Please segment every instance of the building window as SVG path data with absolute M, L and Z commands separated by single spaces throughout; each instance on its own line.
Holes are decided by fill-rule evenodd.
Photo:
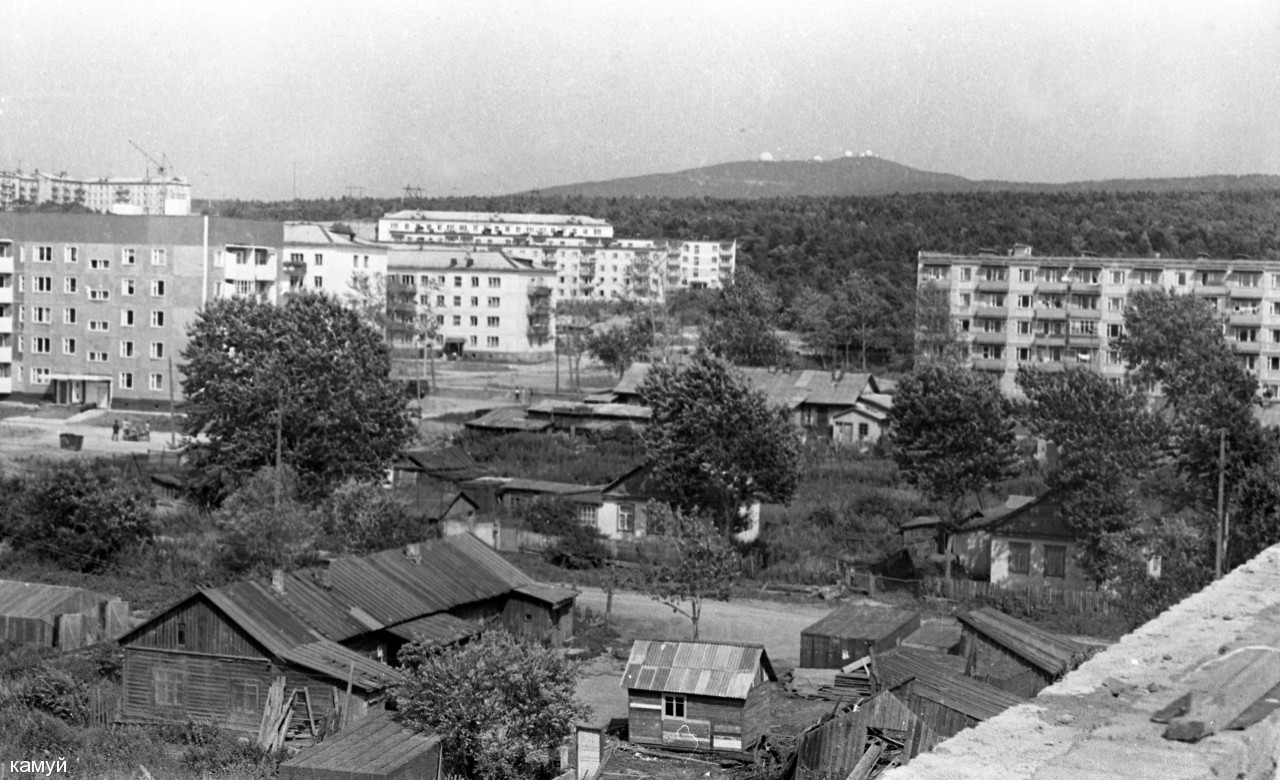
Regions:
M 130 372 L 121 372 L 119 375 L 118 385 L 120 389 L 133 389 L 133 374 Z
M 490 308 L 496 308 L 500 307 L 501 302 L 500 298 L 496 297 L 490 297 L 487 299 L 487 303 Z
M 46 367 L 47 368 L 31 368 L 31 382 L 36 385 L 47 385 L 50 381 L 50 369 Z
M 471 287 L 475 288 L 480 286 L 480 277 L 471 277 Z
M 635 529 L 635 505 L 631 503 L 619 504 L 618 513 L 618 532 L 633 533 Z
M 152 342 L 150 345 L 150 357 L 153 359 L 164 359 L 164 342 Z
M 461 315 L 453 315 L 452 320 L 452 324 L 455 326 L 461 326 L 462 322 L 461 321 Z
M 179 669 L 156 667 L 153 671 L 153 681 L 155 697 L 155 705 L 163 707 L 182 707 L 185 699 L 185 681 L 183 671 Z
M 156 328 L 163 327 L 165 323 L 165 315 L 163 311 L 151 311 L 151 326 Z
M 109 299 L 109 290 L 105 289 L 99 289 L 89 288 L 89 299 L 92 301 L 104 301 Z
M 105 363 L 108 359 L 107 353 L 102 351 L 88 351 L 88 362 L 94 362 Z
M 595 526 L 598 522 L 598 507 L 593 504 L 579 504 L 577 508 L 577 519 L 580 524 L 584 525 Z
M 165 296 L 165 280 L 153 280 L 151 284 L 151 295 L 155 297 L 161 297 Z
M 463 287 L 463 280 L 461 276 L 454 276 L 454 287 Z
M 76 354 L 76 340 L 73 338 L 63 338 L 62 350 L 63 354 L 70 355 Z
M 246 296 L 251 294 L 253 290 L 253 282 L 249 280 L 238 280 L 234 281 L 235 293 L 238 296 Z
M 122 251 L 122 264 L 131 266 L 136 264 L 136 249 L 132 248 L 124 248 Z
M 499 337 L 495 336 L 489 336 L 486 340 L 486 346 L 490 348 L 497 348 L 499 345 Z
M 34 282 L 34 291 L 40 293 L 48 293 L 52 292 L 53 286 L 52 281 L 52 277 L 35 277 Z
M 436 298 L 436 305 L 439 307 L 443 307 L 446 305 L 445 300 L 446 302 L 445 296 L 439 294 Z
M 134 326 L 135 322 L 134 310 L 130 309 L 121 310 L 121 327 L 130 327 Z
M 164 384 L 164 376 L 160 373 L 149 373 L 149 390 L 154 391 L 159 391 L 163 390 Z
M 64 324 L 72 325 L 76 323 L 77 313 L 75 308 L 64 308 Z
M 1009 573 L 1027 575 L 1030 571 L 1030 544 L 1022 542 L 1011 542 L 1009 545 Z
M 95 332 L 104 332 L 109 330 L 109 321 L 90 321 L 88 326 L 90 331 Z
M 470 297 L 470 307 L 475 308 L 479 306 L 479 297 Z
M 162 248 L 156 248 L 151 250 L 151 265 L 167 265 L 167 250 Z
M 671 718 L 685 718 L 685 697 L 681 695 L 669 694 L 663 694 L 663 711 L 664 717 Z
M 491 316 L 486 318 L 487 327 L 491 327 L 494 328 L 499 327 L 500 318 L 495 316 Z
M 39 246 L 37 249 L 37 253 L 36 262 L 52 262 L 53 254 L 53 248 L 50 246 Z
M 1066 574 L 1066 546 L 1045 545 L 1044 549 L 1045 559 L 1045 577 L 1065 578 Z
M 135 280 L 127 278 L 121 280 L 121 294 L 123 295 L 130 296 L 135 294 Z
M 108 269 L 110 266 L 110 261 L 106 259 L 90 259 L 90 265 L 91 269 Z
M 64 247 L 64 262 L 69 263 L 78 263 L 79 259 L 79 254 L 78 247 Z
M 498 277 L 488 277 L 488 288 L 499 288 L 501 279 Z
M 865 439 L 869 437 L 869 424 L 865 423 L 858 423 L 858 439 Z
M 132 358 L 134 355 L 134 341 L 122 341 L 120 344 L 120 356 L 123 358 Z
M 32 323 L 50 323 L 52 308 L 50 307 L 40 307 L 32 307 Z
M 64 293 L 73 294 L 78 293 L 78 281 L 76 277 L 64 277 Z
M 1122 270 L 1112 270 L 1110 273 L 1111 283 L 1117 285 L 1124 285 L 1126 273 Z
M 453 307 L 462 307 L 462 296 L 453 296 Z
M 237 713 L 260 715 L 263 708 L 259 698 L 259 686 L 258 681 L 238 679 L 231 679 L 229 683 L 229 692 L 230 708 L 232 712 Z
M 478 337 L 474 335 L 468 337 L 468 345 L 474 347 L 478 345 Z
M 316 289 L 321 289 L 323 286 L 323 278 L 320 276 L 314 276 L 313 279 L 313 287 Z

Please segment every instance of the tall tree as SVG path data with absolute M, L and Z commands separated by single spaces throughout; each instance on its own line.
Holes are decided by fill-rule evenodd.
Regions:
M 947 554 L 947 576 L 950 577 L 952 536 L 964 518 L 965 500 L 970 497 L 980 504 L 982 494 L 1013 474 L 1018 459 L 1011 406 L 992 379 L 949 363 L 932 363 L 919 366 L 899 383 L 890 415 L 894 458 L 909 483 L 918 486 L 937 507 L 943 521 Z
M 701 350 L 683 367 L 667 364 L 653 365 L 638 391 L 653 410 L 652 422 L 642 434 L 657 483 L 686 511 L 700 509 L 714 516 L 726 534 L 739 529 L 746 521 L 742 510 L 757 501 L 788 502 L 797 488 L 799 465 L 799 432 L 784 408 L 771 406 L 766 396 L 751 386 L 748 380 L 727 362 Z
M 790 355 L 786 341 L 776 332 L 782 305 L 775 292 L 767 282 L 744 267 L 738 271 L 732 283 L 725 287 L 710 308 L 708 321 L 703 328 L 701 337 L 704 348 L 736 365 L 747 366 L 771 366 L 780 364 Z
M 586 348 L 596 360 L 617 373 L 620 378 L 636 360 L 645 356 L 652 345 L 654 329 L 647 312 L 640 312 L 623 325 L 615 325 L 592 333 L 587 337 Z
M 570 299 L 557 302 L 555 306 L 556 333 L 558 354 L 564 354 L 568 360 L 570 385 L 574 387 L 581 387 L 581 361 L 588 348 L 595 326 L 601 322 L 605 316 L 606 306 L 605 302 L 588 299 Z
M 674 532 L 674 555 L 648 571 L 644 586 L 654 599 L 691 620 L 693 641 L 698 639 L 704 604 L 709 600 L 729 601 L 733 586 L 741 571 L 741 564 L 734 550 L 706 518 L 687 516 L 678 511 L 666 511 L 666 517 L 659 521 L 669 534 Z
M 1149 411 L 1145 394 L 1132 384 L 1114 383 L 1092 370 L 1076 369 L 1055 373 L 1024 367 L 1018 370 L 1017 383 L 1027 398 L 1021 413 L 1031 432 L 1058 445 L 1059 459 L 1046 478 L 1049 489 L 1057 491 L 1066 520 L 1081 541 L 1080 565 L 1096 583 L 1103 583 L 1114 573 L 1118 562 L 1115 553 L 1124 546 L 1122 533 L 1138 525 L 1141 483 L 1157 465 L 1165 428 L 1158 417 Z
M 883 293 L 884 281 L 855 272 L 843 277 L 830 292 L 820 292 L 807 288 L 795 302 L 794 311 L 807 344 L 813 349 L 842 359 L 843 365 L 850 366 L 852 348 L 856 343 L 859 354 L 859 367 L 866 370 L 868 349 L 888 346 L 888 338 L 893 320 L 891 308 Z
M 307 292 L 292 296 L 280 306 L 248 298 L 219 299 L 198 314 L 189 331 L 189 343 L 183 351 L 187 413 L 184 432 L 192 436 L 203 433 L 208 439 L 193 440 L 188 449 L 197 465 L 220 474 L 221 492 L 263 466 L 287 463 L 297 471 L 305 496 L 323 495 L 348 478 L 379 480 L 389 462 L 413 437 L 402 394 L 390 377 L 391 359 L 380 335 L 354 312 L 329 296 Z
M 464 777 L 497 780 L 552 777 L 551 755 L 571 731 L 573 724 L 587 715 L 589 710 L 574 699 L 575 669 L 552 649 L 518 639 L 501 628 L 493 628 L 466 645 L 444 647 L 413 643 L 402 648 L 399 657 L 407 679 L 396 689 L 397 718 L 412 727 L 441 735 L 445 742 L 444 757 L 451 771 Z
M 966 357 L 966 348 L 961 340 L 951 313 L 948 288 L 926 281 L 917 288 L 915 304 L 915 358 L 917 363 L 941 362 L 946 363 L 961 363 Z

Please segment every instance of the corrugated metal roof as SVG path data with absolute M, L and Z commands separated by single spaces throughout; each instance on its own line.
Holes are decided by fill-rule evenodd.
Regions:
M 847 605 L 839 608 L 802 631 L 802 635 L 834 637 L 877 640 L 898 631 L 906 624 L 918 618 L 917 612 L 870 605 Z
M 551 420 L 543 419 L 529 419 L 526 410 L 522 407 L 504 407 L 492 411 L 480 417 L 464 423 L 464 427 L 480 430 L 494 430 L 540 432 L 552 426 Z
M 884 687 L 893 690 L 914 679 L 912 692 L 977 720 L 986 720 L 1025 700 L 1011 693 L 957 674 L 956 669 L 934 653 L 900 647 L 876 656 L 877 669 Z
M 852 408 L 859 397 L 869 389 L 878 395 L 879 387 L 873 375 L 865 373 L 855 373 L 759 368 L 738 368 L 753 386 L 764 393 L 772 404 L 793 408 L 801 404 L 809 404 Z M 623 396 L 635 396 L 650 367 L 649 363 L 635 363 L 625 372 L 614 389 L 614 393 Z
M 758 668 L 763 666 L 767 680 L 776 679 L 763 645 L 684 641 L 638 640 L 634 643 L 622 681 L 622 688 L 745 699 L 754 684 Z
M 422 641 L 428 644 L 449 644 L 468 637 L 479 635 L 483 629 L 479 625 L 445 613 L 437 613 L 393 626 L 386 629 L 391 633 L 407 641 Z
M 1055 635 L 989 607 L 985 607 L 957 616 L 967 629 L 975 631 L 1007 649 L 1011 652 L 1054 678 L 1060 677 L 1083 662 L 1088 657 L 1088 650 L 1085 646 L 1066 638 Z
M 537 583 L 516 587 L 515 592 L 556 607 L 573 600 L 580 593 L 573 589 Z
M 83 589 L 71 587 L 14 581 L 0 580 L 0 615 L 13 617 L 44 618 L 52 619 L 53 615 L 76 613 L 95 608 L 98 604 L 109 601 L 112 597 Z
M 442 738 L 438 735 L 418 733 L 396 722 L 390 713 L 382 711 L 371 715 L 356 725 L 283 762 L 280 767 L 325 770 L 336 773 L 347 773 L 350 778 L 368 778 L 385 777 L 422 755 L 438 748 Z

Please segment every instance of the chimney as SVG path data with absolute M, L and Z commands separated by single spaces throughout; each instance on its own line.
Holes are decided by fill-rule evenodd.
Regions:
M 271 582 L 273 590 L 282 596 L 285 592 L 284 570 L 279 568 L 272 570 Z
M 406 557 L 416 564 L 421 563 L 421 552 L 420 543 L 407 543 L 405 551 Z

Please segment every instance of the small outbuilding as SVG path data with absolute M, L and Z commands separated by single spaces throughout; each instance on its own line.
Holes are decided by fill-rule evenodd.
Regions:
M 420 734 L 396 722 L 388 711 L 379 711 L 352 727 L 279 764 L 279 780 L 437 780 L 441 775 L 441 737 L 434 734 Z
M 1051 633 L 989 607 L 983 607 L 958 616 L 962 626 L 960 653 L 966 660 L 969 675 L 997 687 L 1022 696 L 1031 697 L 1075 668 L 1090 655 L 1090 647 Z
M 762 645 L 693 641 L 636 640 L 621 682 L 628 691 L 628 727 L 630 742 L 685 750 L 742 752 L 755 744 L 768 724 L 768 703 L 776 676 Z
M 800 663 L 801 668 L 842 668 L 874 651 L 880 653 L 896 647 L 907 637 L 920 628 L 920 617 L 918 612 L 866 605 L 847 605 L 836 610 L 801 632 Z
M 903 648 L 899 648 L 878 657 L 876 670 L 880 689 L 892 691 L 902 702 L 941 738 L 949 738 L 962 730 L 974 726 L 1026 700 L 1022 697 L 963 675 L 963 661 L 959 658 Z M 837 687 L 841 684 L 841 676 L 837 676 Z
M 118 638 L 129 629 L 129 604 L 119 599 L 79 588 L 17 581 L 0 581 L 0 638 L 7 642 L 68 650 L 72 650 L 104 640 Z

